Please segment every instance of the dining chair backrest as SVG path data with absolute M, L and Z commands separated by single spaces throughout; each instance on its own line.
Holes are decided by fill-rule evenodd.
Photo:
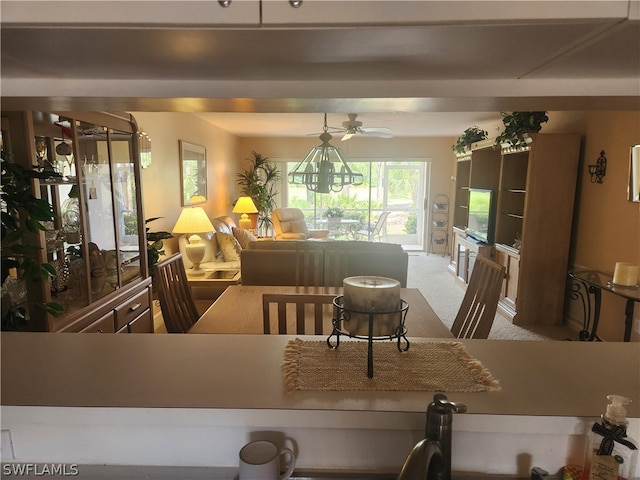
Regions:
M 451 328 L 452 333 L 458 338 L 472 338 L 487 339 L 495 317 L 503 280 L 505 276 L 505 267 L 480 254 L 476 259 L 468 285 L 459 310 Z
M 263 328 L 264 334 L 271 334 L 271 305 L 275 305 L 277 314 L 277 334 L 309 334 L 321 335 L 332 330 L 332 325 L 329 319 L 333 317 L 329 312 L 333 312 L 333 307 L 328 307 L 333 304 L 334 294 L 300 294 L 296 293 L 282 294 L 269 294 L 265 293 L 262 297 L 263 305 Z M 295 332 L 288 331 L 288 323 L 289 314 L 295 313 Z M 306 330 L 307 317 L 312 315 L 313 332 L 309 333 Z M 328 330 L 325 332 L 325 324 Z
M 190 287 L 188 283 L 181 254 L 179 253 L 158 262 L 154 266 L 154 276 L 153 283 L 157 292 L 164 322 L 168 333 L 185 333 L 199 320 L 199 315 L 192 297 Z

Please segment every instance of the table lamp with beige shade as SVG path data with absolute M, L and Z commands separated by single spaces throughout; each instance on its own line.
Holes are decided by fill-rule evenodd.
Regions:
M 186 255 L 193 265 L 193 269 L 188 273 L 192 276 L 203 275 L 204 271 L 199 268 L 205 254 L 205 245 L 198 234 L 213 231 L 214 228 L 206 213 L 202 207 L 190 207 L 183 209 L 173 229 L 172 233 L 190 235 L 188 239 L 189 241 L 185 248 Z
M 247 214 L 252 213 L 259 213 L 251 197 L 243 196 L 238 199 L 233 209 L 233 213 L 240 213 L 241 217 L 238 224 L 240 228 L 247 230 L 251 230 L 251 221 Z

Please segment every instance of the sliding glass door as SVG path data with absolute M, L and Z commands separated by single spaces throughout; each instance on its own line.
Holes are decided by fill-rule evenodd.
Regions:
M 282 203 L 288 206 L 299 208 L 303 210 L 310 226 L 317 228 L 329 228 L 335 239 L 355 239 L 399 243 L 409 248 L 424 248 L 424 199 L 427 195 L 429 164 L 426 159 L 395 159 L 386 161 L 351 161 L 349 164 L 352 169 L 363 174 L 364 182 L 359 186 L 347 186 L 341 191 L 328 194 L 316 194 L 307 190 L 304 186 L 287 184 L 285 179 L 282 191 Z M 366 233 L 374 230 L 381 216 L 384 223 L 375 235 Z M 329 215 L 337 212 L 343 214 L 341 223 Z M 286 162 L 287 174 L 296 164 L 292 162 Z
M 386 232 L 389 242 L 398 243 L 409 246 L 423 246 L 422 236 L 424 215 L 422 209 L 424 195 L 425 177 L 425 162 L 406 162 L 396 163 L 385 163 L 383 198 L 383 211 L 390 212 L 387 218 L 386 227 Z

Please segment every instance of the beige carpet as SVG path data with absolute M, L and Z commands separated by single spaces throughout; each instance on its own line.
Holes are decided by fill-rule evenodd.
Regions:
M 402 352 L 398 350 L 396 342 L 382 341 L 373 343 L 373 378 L 367 377 L 367 342 L 342 341 L 336 349 L 329 348 L 326 341 L 305 341 L 296 339 L 288 342 L 285 350 L 283 366 L 284 387 L 286 392 L 301 391 L 422 391 L 467 392 L 495 391 L 500 390 L 499 383 L 483 365 L 469 354 L 460 342 L 412 342 L 407 350 Z
M 464 295 L 464 289 L 455 282 L 454 276 L 448 271 L 449 257 L 435 254 L 428 254 L 421 252 L 409 252 L 408 287 L 419 289 L 442 321 L 450 328 L 454 320 Z M 544 340 L 554 340 L 577 339 L 577 335 L 565 327 L 531 327 L 525 328 L 514 325 L 506 318 L 497 313 L 488 339 Z

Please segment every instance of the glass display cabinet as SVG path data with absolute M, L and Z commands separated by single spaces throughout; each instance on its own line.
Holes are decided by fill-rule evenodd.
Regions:
M 29 303 L 29 329 L 42 331 L 123 333 L 154 332 L 151 310 L 151 281 L 148 274 L 144 217 L 141 201 L 138 129 L 134 118 L 127 113 L 13 112 L 7 119 L 10 146 L 23 154 L 15 159 L 43 171 L 53 172 L 54 176 L 41 180 L 34 180 L 33 192 L 50 203 L 56 213 L 54 221 L 47 224 L 47 231 L 41 234 L 42 260 L 53 266 L 57 274 L 41 284 L 41 289 L 28 288 Z M 53 316 L 34 305 L 38 302 L 55 302 L 62 306 L 63 314 Z

